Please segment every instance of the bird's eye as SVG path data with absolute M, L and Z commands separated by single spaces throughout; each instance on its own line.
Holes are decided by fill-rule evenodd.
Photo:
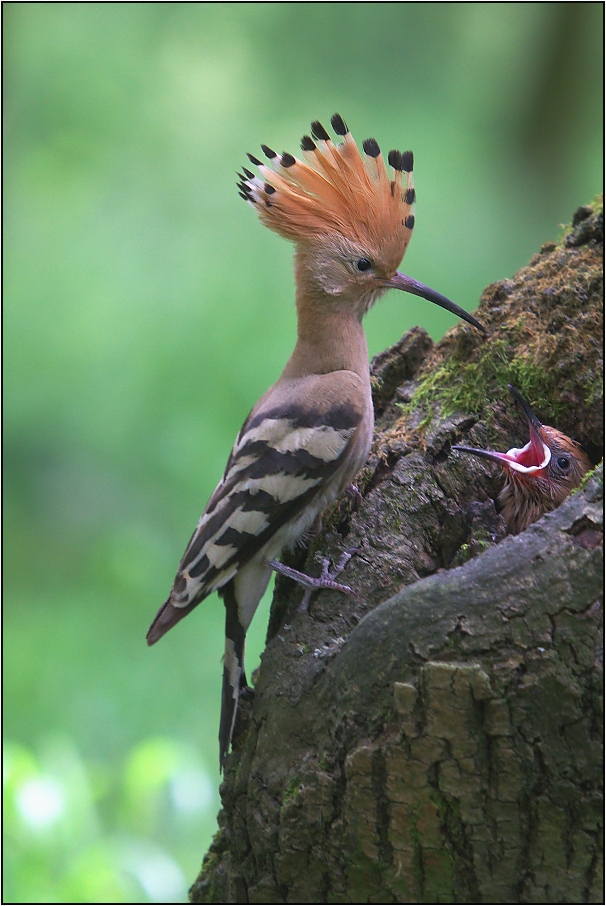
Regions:
M 556 461 L 558 467 L 563 471 L 567 471 L 570 467 L 570 463 L 569 459 L 563 456 L 559 456 Z
M 362 257 L 356 261 L 356 267 L 358 271 L 363 272 L 369 270 L 372 266 L 372 262 L 367 258 Z

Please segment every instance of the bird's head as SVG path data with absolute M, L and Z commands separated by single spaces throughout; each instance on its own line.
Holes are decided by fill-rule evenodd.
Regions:
M 530 406 L 512 385 L 508 385 L 508 389 L 526 416 L 530 435 L 528 443 L 522 448 L 513 448 L 504 453 L 453 444 L 453 449 L 487 459 L 496 463 L 505 471 L 506 483 L 500 496 L 503 512 L 511 531 L 520 531 L 542 515 L 558 506 L 580 482 L 591 466 L 589 459 L 578 443 L 556 429 L 542 424 Z
M 330 122 L 341 141 L 334 143 L 320 122 L 311 123 L 312 136 L 304 136 L 301 142 L 302 160 L 288 153 L 279 155 L 265 145 L 261 146 L 268 162 L 264 163 L 249 154 L 250 161 L 258 168 L 259 176 L 245 168 L 238 184 L 242 197 L 254 206 L 265 225 L 296 244 L 297 276 L 309 297 L 334 306 L 353 308 L 360 318 L 388 288 L 396 288 L 422 297 L 439 305 L 483 331 L 482 326 L 465 311 L 445 297 L 397 270 L 411 238 L 414 222 L 413 153 L 391 150 L 388 155 L 389 172 L 376 139 L 364 140 L 362 155 L 341 116 L 335 113 Z

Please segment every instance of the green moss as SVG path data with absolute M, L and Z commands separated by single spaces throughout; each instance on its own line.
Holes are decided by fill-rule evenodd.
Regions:
M 331 766 L 330 760 L 326 752 L 322 752 L 319 758 L 319 766 L 322 770 L 326 771 L 330 770 Z
M 565 243 L 566 237 L 575 229 L 575 225 L 572 220 L 570 223 L 560 225 L 560 233 L 557 240 L 557 246 L 562 247 Z M 603 194 L 599 193 L 587 207 L 591 209 L 594 216 L 602 214 L 603 216 L 604 206 L 604 201 Z
M 585 474 L 580 483 L 578 487 L 574 488 L 570 493 L 570 496 L 577 494 L 585 488 L 588 482 L 595 474 L 597 470 L 603 466 L 603 459 L 599 464 Z
M 292 799 L 296 797 L 300 789 L 301 785 L 301 781 L 299 777 L 294 777 L 287 786 L 284 791 L 283 800 L 283 804 Z
M 603 397 L 603 376 L 600 374 L 595 376 L 594 380 L 586 387 L 584 398 L 585 403 L 589 406 L 602 399 Z
M 483 350 L 478 361 L 465 364 L 454 357 L 427 376 L 418 387 L 409 403 L 401 406 L 404 417 L 417 409 L 425 409 L 426 413 L 419 427 L 425 429 L 432 419 L 432 404 L 439 404 L 442 416 L 446 417 L 456 412 L 476 414 L 486 408 L 492 399 L 502 397 L 508 383 L 513 384 L 531 405 L 540 408 L 549 401 L 549 407 L 557 417 L 558 397 L 548 391 L 554 387 L 555 377 L 537 366 L 528 358 L 512 354 L 513 344 L 507 341 L 497 340 Z M 516 327 L 523 328 L 524 318 L 518 320 Z
M 453 560 L 452 566 L 460 566 L 474 557 L 479 555 L 492 546 L 489 541 L 481 538 L 475 538 L 469 543 L 462 544 Z

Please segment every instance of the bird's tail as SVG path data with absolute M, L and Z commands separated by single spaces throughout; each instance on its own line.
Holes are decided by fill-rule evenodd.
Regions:
M 223 598 L 226 610 L 225 646 L 221 710 L 219 734 L 220 754 L 220 767 L 223 771 L 224 764 L 232 739 L 241 687 L 246 685 L 244 665 L 245 631 L 238 617 L 238 609 L 234 586 L 234 582 L 230 581 L 222 588 L 220 593 Z
M 171 594 L 158 611 L 146 635 L 147 644 L 150 646 L 156 642 L 170 629 L 193 609 L 199 601 L 184 607 L 175 607 L 171 601 Z

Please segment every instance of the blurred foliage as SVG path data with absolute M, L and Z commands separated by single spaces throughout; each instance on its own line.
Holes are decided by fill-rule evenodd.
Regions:
M 295 324 L 289 245 L 262 228 L 235 192 L 235 172 L 260 142 L 293 151 L 312 120 L 342 112 L 359 143 L 372 134 L 386 147 L 412 147 L 416 159 L 417 225 L 404 270 L 472 310 L 483 285 L 512 274 L 600 188 L 602 169 L 602 5 L 597 3 L 284 3 L 206 4 L 188 3 L 17 3 L 4 6 L 5 96 L 4 269 L 5 465 L 5 900 L 34 902 L 176 901 L 184 898 L 213 830 L 218 801 L 217 742 L 223 615 L 215 596 L 150 652 L 143 634 L 170 586 L 182 550 L 222 470 L 234 436 L 251 405 L 279 373 L 292 347 Z M 366 319 L 371 353 L 376 353 L 418 322 L 438 338 L 454 320 L 437 308 L 394 292 Z M 250 631 L 248 668 L 251 672 L 263 644 L 267 604 Z
M 5 743 L 3 780 L 6 877 L 3 902 L 181 902 L 185 897 L 187 886 L 186 874 L 168 850 L 178 851 L 181 859 L 196 864 L 199 843 L 196 837 L 205 827 L 201 819 L 216 803 L 214 785 L 194 751 L 167 738 L 148 738 L 130 751 L 120 772 L 101 763 L 84 763 L 73 741 L 60 738 L 45 742 L 39 759 L 25 746 L 12 742 Z

